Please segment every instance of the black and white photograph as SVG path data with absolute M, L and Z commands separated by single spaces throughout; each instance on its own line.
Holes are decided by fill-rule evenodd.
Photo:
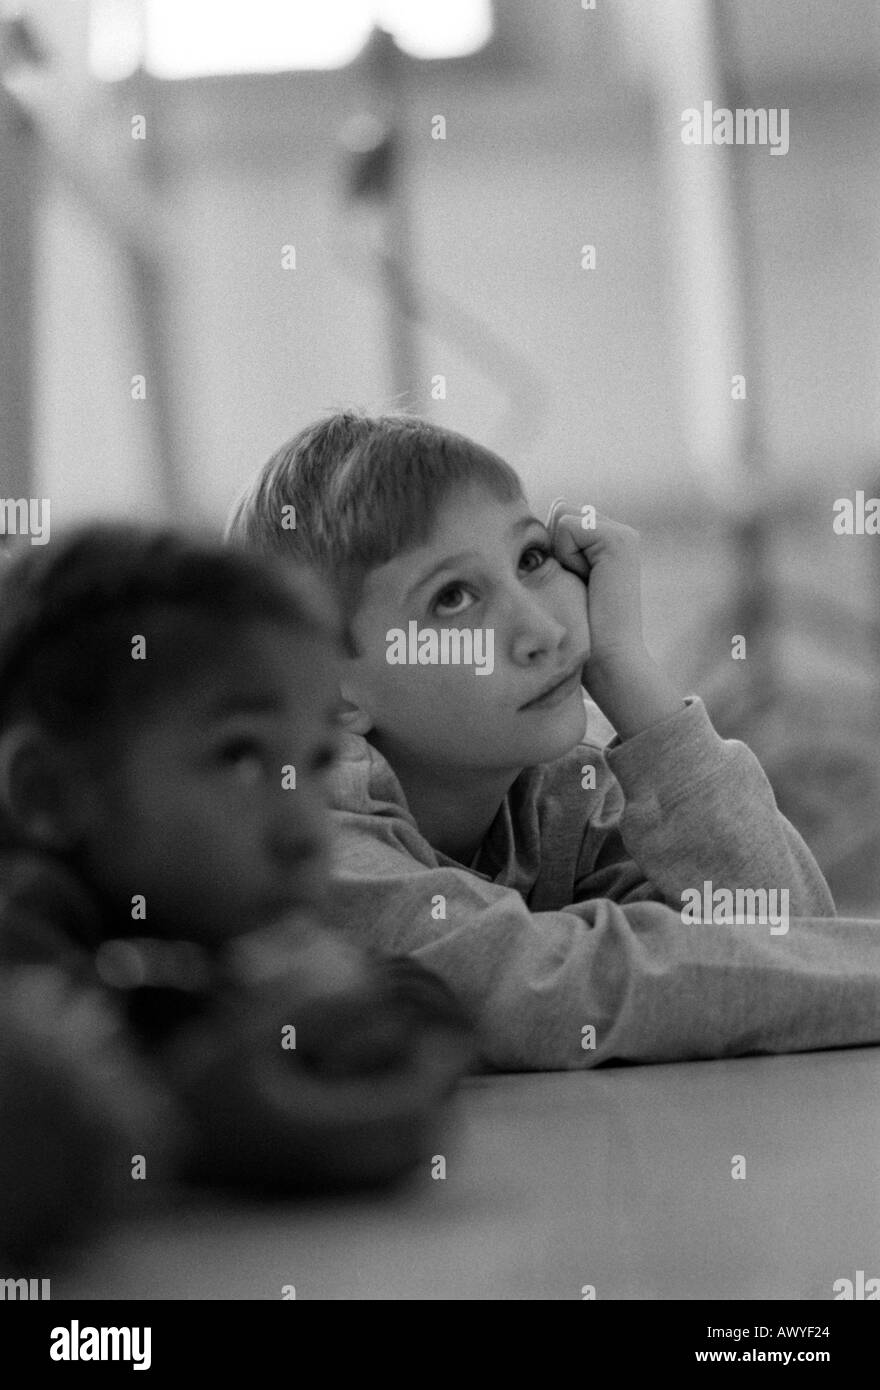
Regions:
M 870 0 L 0 0 L 0 1330 L 28 1370 L 170 1374 L 189 1366 L 188 1316 L 281 1367 L 297 1314 L 243 1305 L 311 1301 L 588 1302 L 586 1334 L 625 1364 L 675 1368 L 705 1363 L 844 1365 L 868 1325 L 834 1304 L 880 1300 L 880 15 Z

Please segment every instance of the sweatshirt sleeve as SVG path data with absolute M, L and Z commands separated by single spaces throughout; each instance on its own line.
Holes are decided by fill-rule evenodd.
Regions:
M 600 794 L 589 814 L 573 900 L 607 896 L 618 903 L 651 898 L 681 910 L 683 890 L 701 890 L 708 880 L 714 889 L 786 890 L 792 916 L 834 916 L 834 902 L 821 871 L 801 836 L 779 811 L 769 782 L 755 755 L 741 741 L 721 739 L 699 698 L 691 696 L 681 711 L 622 743 L 617 739 L 602 752 L 595 750 Z
M 880 925 L 875 921 L 811 918 L 793 920 L 786 935 L 771 935 L 766 926 L 685 925 L 679 911 L 652 900 L 618 904 L 606 898 L 575 903 L 563 910 L 531 912 L 519 891 L 490 882 L 465 869 L 433 864 L 411 821 L 403 817 L 350 810 L 338 813 L 337 870 L 329 908 L 334 924 L 387 954 L 408 954 L 446 981 L 478 1019 L 484 1066 L 505 1070 L 578 1069 L 609 1062 L 654 1062 L 804 1050 L 880 1042 Z

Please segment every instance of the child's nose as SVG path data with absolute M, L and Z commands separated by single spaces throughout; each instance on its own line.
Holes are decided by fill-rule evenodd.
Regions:
M 530 665 L 542 655 L 555 653 L 564 643 L 568 634 L 568 628 L 534 600 L 524 598 L 518 604 L 515 612 L 511 614 L 511 657 L 517 664 Z

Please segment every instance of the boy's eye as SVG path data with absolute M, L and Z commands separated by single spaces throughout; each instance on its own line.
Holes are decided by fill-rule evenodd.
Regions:
M 553 558 L 552 551 L 546 546 L 542 544 L 535 544 L 528 547 L 523 553 L 521 560 L 521 564 L 527 555 L 538 556 L 538 562 L 531 566 L 531 571 L 539 568 L 549 560 Z
M 463 596 L 468 596 L 468 592 L 462 584 L 452 584 L 440 591 L 432 606 L 432 611 L 440 616 L 439 610 L 442 606 L 448 610 L 443 616 L 456 616 L 472 605 L 463 601 Z M 554 558 L 552 550 L 544 544 L 536 543 L 524 549 L 519 563 L 523 565 L 526 556 L 532 556 L 535 562 L 526 566 L 528 572 L 533 572 Z
M 460 599 L 456 600 L 456 596 L 470 597 L 464 587 L 459 584 L 452 584 L 439 592 L 431 610 L 439 616 L 455 616 L 459 613 L 465 611 L 471 604 L 464 604 Z M 441 607 L 451 610 L 443 614 L 439 612 Z

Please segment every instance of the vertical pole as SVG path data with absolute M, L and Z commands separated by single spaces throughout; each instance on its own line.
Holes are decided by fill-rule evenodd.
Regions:
M 661 106 L 675 295 L 680 314 L 683 362 L 687 383 L 687 428 L 692 456 L 711 484 L 728 531 L 736 578 L 730 614 L 736 631 L 748 637 L 750 658 L 741 674 L 749 681 L 749 703 L 764 709 L 778 694 L 778 655 L 770 634 L 777 615 L 773 579 L 766 429 L 762 408 L 759 286 L 755 270 L 758 250 L 753 231 L 755 212 L 748 166 L 751 151 L 732 146 L 722 151 L 693 149 L 677 138 L 675 129 L 684 112 L 710 99 L 714 106 L 734 109 L 744 96 L 731 7 L 726 0 L 665 0 L 662 5 L 626 4 L 634 35 L 653 72 Z M 724 395 L 734 373 L 744 375 L 747 395 L 733 408 Z
M 33 324 L 35 213 L 35 167 L 39 161 L 29 123 L 0 92 L 0 492 L 4 497 L 30 497 L 34 491 L 33 396 L 34 362 Z
M 418 401 L 420 381 L 416 325 L 417 313 L 412 269 L 413 250 L 406 163 L 404 66 L 406 59 L 397 46 L 392 35 L 377 27 L 372 32 L 363 55 L 363 61 L 379 107 L 384 112 L 390 147 L 390 159 L 382 194 L 382 227 L 383 243 L 381 262 L 385 296 L 389 368 L 392 396 L 403 405 L 414 409 Z
M 729 151 L 732 191 L 730 205 L 742 339 L 743 371 L 747 381 L 747 396 L 740 406 L 744 413 L 740 444 L 740 466 L 754 501 L 741 515 L 734 532 L 738 559 L 737 621 L 742 631 L 749 633 L 757 648 L 758 661 L 752 668 L 753 694 L 762 710 L 778 697 L 779 678 L 776 645 L 770 638 L 777 615 L 774 595 L 771 522 L 767 512 L 771 500 L 764 490 L 768 460 L 761 324 L 760 293 L 757 271 L 759 249 L 755 233 L 756 215 L 749 161 L 750 150 L 732 146 Z M 738 58 L 734 17 L 728 0 L 713 0 L 714 36 L 717 66 L 722 78 L 721 103 L 731 111 L 748 104 Z
M 147 380 L 148 425 L 154 466 L 162 505 L 168 519 L 173 522 L 187 522 L 190 504 L 182 470 L 182 455 L 177 426 L 177 389 L 173 371 L 170 348 L 167 246 L 131 247 L 128 258 L 128 271 L 135 313 L 136 341 L 143 356 L 142 369 Z M 157 107 L 153 99 L 152 81 L 140 71 L 124 88 L 135 113 L 143 115 L 146 122 L 146 141 L 133 142 L 137 180 L 146 198 L 161 188 L 164 171 Z

